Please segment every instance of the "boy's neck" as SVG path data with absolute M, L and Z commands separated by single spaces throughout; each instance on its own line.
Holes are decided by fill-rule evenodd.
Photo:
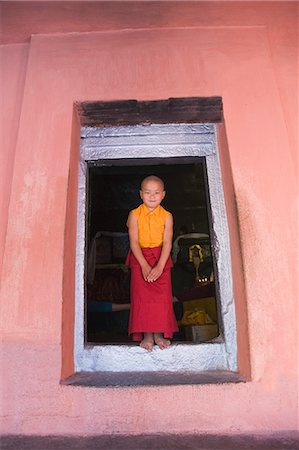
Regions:
M 152 212 L 160 206 L 160 204 L 153 208 L 151 208 L 146 205 L 145 204 L 144 202 L 143 204 L 147 210 L 148 209 L 151 213 Z

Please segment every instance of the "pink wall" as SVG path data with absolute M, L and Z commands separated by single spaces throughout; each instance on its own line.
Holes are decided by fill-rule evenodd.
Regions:
M 10 193 L 12 181 L 14 158 L 18 128 L 25 78 L 27 58 L 28 56 L 28 44 L 18 44 L 10 46 L 0 46 L 1 58 L 5 63 L 1 67 L 1 86 L 5 87 L 2 91 L 1 126 L 2 146 L 0 157 L 0 209 L 1 213 L 0 224 L 0 275 L 1 272 L 7 222 L 7 213 L 9 205 Z
M 21 4 L 4 7 L 5 68 L 14 78 L 4 77 L 10 95 L 6 102 L 7 107 L 15 111 L 7 128 L 12 143 L 3 152 L 8 181 L 3 190 L 6 200 L 1 226 L 6 239 L 3 261 L 1 304 L 3 347 L 3 359 L 10 377 L 2 376 L 3 432 L 10 433 L 68 434 L 182 432 L 255 432 L 297 429 L 297 341 L 296 216 L 297 197 L 295 173 L 296 147 L 296 4 L 281 2 L 273 4 L 228 4 L 131 4 L 130 15 L 116 9 L 112 4 L 83 7 L 71 4 L 69 16 L 64 8 L 64 21 L 55 8 L 39 22 L 40 7 L 36 9 L 36 22 L 29 21 L 32 32 L 27 66 L 19 43 L 30 33 L 25 10 Z M 69 219 L 76 213 L 68 199 L 75 198 L 72 181 L 76 147 L 76 129 L 72 128 L 74 100 L 161 99 L 170 97 L 219 95 L 223 96 L 226 133 L 238 210 L 245 278 L 252 382 L 239 384 L 168 387 L 92 389 L 59 385 L 61 373 L 61 341 L 70 343 L 71 332 L 62 321 L 62 311 L 73 314 L 71 303 L 73 260 L 64 250 L 73 251 L 75 227 Z M 100 18 L 87 29 L 88 17 Z M 68 360 L 66 372 L 71 370 L 72 363 Z M 25 78 L 23 97 L 20 92 Z M 15 26 L 19 31 L 13 39 Z M 150 412 L 150 421 L 144 414 Z

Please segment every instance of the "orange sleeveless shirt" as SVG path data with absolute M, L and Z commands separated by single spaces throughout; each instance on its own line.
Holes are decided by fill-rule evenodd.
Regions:
M 163 238 L 166 219 L 171 213 L 167 211 L 160 205 L 151 212 L 146 206 L 147 205 L 142 204 L 137 208 L 131 211 L 137 219 L 138 227 L 138 236 L 139 244 L 141 248 L 149 248 L 161 246 L 163 243 Z

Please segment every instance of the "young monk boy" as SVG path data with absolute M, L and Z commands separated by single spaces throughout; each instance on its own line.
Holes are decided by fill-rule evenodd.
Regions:
M 173 334 L 178 328 L 173 310 L 171 278 L 170 273 L 172 265 L 170 253 L 172 247 L 173 225 L 173 218 L 170 212 L 166 211 L 160 204 L 165 197 L 164 182 L 159 178 L 153 175 L 145 178 L 141 183 L 140 196 L 143 202 L 140 206 L 130 212 L 127 223 L 130 241 L 130 251 L 126 262 L 131 267 L 131 305 L 129 325 L 129 333 L 134 341 L 141 341 L 140 346 L 150 352 L 156 343 L 160 349 L 166 349 L 169 345 Z

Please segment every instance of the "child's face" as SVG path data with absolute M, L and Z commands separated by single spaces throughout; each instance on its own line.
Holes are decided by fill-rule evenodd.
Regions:
M 146 206 L 152 211 L 159 205 L 164 198 L 165 196 L 165 191 L 161 183 L 157 181 L 153 180 L 149 180 L 149 181 L 144 182 L 142 187 L 140 191 L 140 196 Z

